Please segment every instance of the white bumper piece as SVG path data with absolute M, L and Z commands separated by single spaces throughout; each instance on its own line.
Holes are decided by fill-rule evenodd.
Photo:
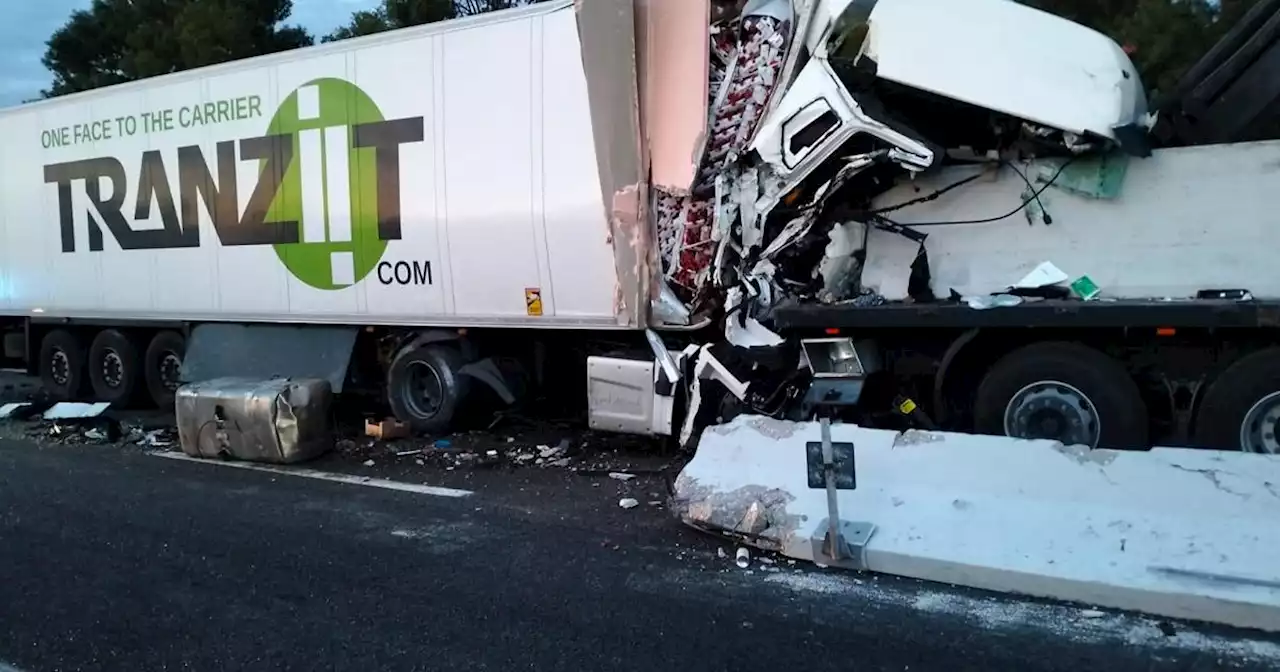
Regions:
M 1280 459 L 1262 455 L 1160 448 L 1144 453 L 1065 447 L 1055 442 L 934 432 L 897 432 L 833 424 L 832 441 L 855 444 L 857 490 L 838 490 L 839 520 L 870 523 L 875 529 L 861 550 L 860 560 L 868 570 L 984 589 L 1060 599 L 1179 618 L 1280 631 L 1280 473 Z M 820 425 L 742 415 L 732 423 L 706 429 L 695 457 L 677 478 L 676 511 L 687 524 L 743 538 L 749 543 L 803 560 L 825 562 L 821 545 L 829 513 L 826 490 L 809 488 L 805 443 L 820 441 Z

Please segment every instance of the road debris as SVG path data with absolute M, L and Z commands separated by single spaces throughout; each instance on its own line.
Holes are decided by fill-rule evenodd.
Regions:
M 751 556 L 749 550 L 744 547 L 739 547 L 736 552 L 735 561 L 738 567 L 742 569 L 747 569 L 751 563 Z
M 625 473 L 621 472 L 611 472 L 607 475 L 612 479 L 625 482 L 631 480 L 635 478 L 634 474 Z
M 110 404 L 105 402 L 95 403 L 61 402 L 56 404 L 44 412 L 43 418 L 47 420 L 80 419 L 91 418 L 99 416 L 109 408 Z
M 364 461 L 362 466 L 369 467 L 375 466 L 375 461 L 371 459 Z
M 639 506 L 639 501 L 633 498 L 624 498 L 619 500 L 619 506 L 624 509 L 631 509 Z
M 411 450 L 399 451 L 395 453 L 397 457 L 403 457 L 422 454 L 423 450 L 421 449 L 415 449 Z
M 366 436 L 376 439 L 387 441 L 408 437 L 411 433 L 408 425 L 393 418 L 386 418 L 380 421 L 376 421 L 371 419 L 366 421 L 365 432 Z

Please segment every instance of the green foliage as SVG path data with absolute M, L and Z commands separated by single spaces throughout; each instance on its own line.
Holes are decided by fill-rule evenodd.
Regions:
M 1184 73 L 1250 9 L 1257 0 L 1021 0 L 1027 4 L 1081 23 L 1109 36 L 1129 50 L 1143 82 L 1150 91 L 1165 92 L 1172 90 Z
M 382 4 L 374 10 L 354 12 L 349 23 L 322 39 L 327 42 L 450 19 L 531 4 L 542 0 L 382 0 Z
M 314 40 L 300 27 L 280 25 L 291 14 L 293 0 L 95 0 L 89 9 L 75 11 L 66 23 L 49 38 L 43 62 L 53 75 L 52 85 L 42 93 L 46 98 L 193 68 L 310 45 Z

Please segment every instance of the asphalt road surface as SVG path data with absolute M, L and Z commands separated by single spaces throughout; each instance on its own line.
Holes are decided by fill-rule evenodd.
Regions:
M 946 670 L 1033 670 L 1276 669 L 1280 644 L 1272 637 L 1089 610 L 1085 607 L 1021 601 L 909 581 L 799 568 L 781 559 L 742 570 L 733 564 L 733 547 L 679 527 L 647 493 L 661 484 L 643 478 L 627 483 L 545 470 L 497 471 L 472 481 L 473 495 L 449 498 L 153 457 L 134 447 L 57 445 L 0 439 L 0 670 L 504 670 Z M 615 498 L 622 487 L 634 490 L 643 505 L 622 511 Z M 435 478 L 425 469 L 418 483 Z

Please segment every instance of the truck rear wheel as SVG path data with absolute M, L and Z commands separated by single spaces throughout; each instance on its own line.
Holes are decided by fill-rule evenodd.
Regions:
M 1047 342 L 1028 345 L 1005 356 L 991 368 L 978 388 L 975 401 L 975 426 L 980 433 L 1030 439 L 1049 439 L 1071 444 L 1110 448 L 1147 448 L 1149 417 L 1140 390 L 1121 364 L 1097 350 L 1076 343 Z
M 78 399 L 82 395 L 85 385 L 85 364 L 86 352 L 78 338 L 70 332 L 63 330 L 55 330 L 46 334 L 41 341 L 38 369 L 44 390 L 53 399 L 63 401 Z
M 452 346 L 440 344 L 428 344 L 405 350 L 394 359 L 387 373 L 387 397 L 393 412 L 398 419 L 408 424 L 415 432 L 440 433 L 448 430 L 468 390 L 468 379 L 457 374 L 465 362 L 460 352 Z
M 1280 453 L 1280 348 L 1270 348 L 1246 355 L 1231 365 L 1209 385 L 1197 412 L 1193 439 L 1195 447 L 1274 454 Z
M 185 338 L 178 332 L 166 330 L 159 332 L 151 339 L 144 356 L 143 371 L 149 395 L 158 408 L 172 410 L 177 390 L 181 383 L 180 375 L 182 362 L 185 355 Z
M 88 356 L 88 375 L 96 400 L 126 407 L 136 399 L 142 375 L 138 346 L 131 337 L 115 329 L 107 329 L 98 333 L 91 343 Z

